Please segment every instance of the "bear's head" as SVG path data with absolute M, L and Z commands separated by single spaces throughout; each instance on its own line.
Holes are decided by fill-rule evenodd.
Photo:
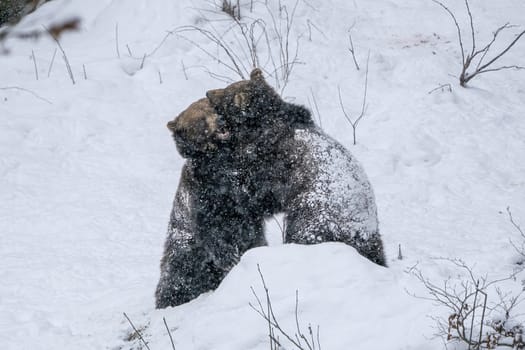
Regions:
M 255 156 L 262 153 L 271 152 L 273 147 L 281 140 L 293 134 L 293 129 L 313 125 L 313 121 L 310 113 L 306 108 L 285 102 L 265 80 L 260 69 L 255 68 L 251 73 L 250 79 L 236 82 L 222 89 L 211 90 L 206 93 L 207 97 L 192 104 L 171 122 L 167 126 L 172 131 L 178 150 L 184 158 L 205 158 L 221 156 L 236 157 L 245 153 L 251 153 Z
M 311 126 L 313 122 L 310 112 L 304 107 L 288 103 L 281 98 L 277 92 L 265 81 L 262 71 L 257 67 L 250 73 L 250 79 L 236 82 L 222 89 L 209 90 L 206 95 L 216 112 L 223 117 L 226 129 L 232 131 L 232 136 L 251 142 L 261 138 L 274 138 L 282 132 L 298 127 Z
M 187 109 L 182 112 L 172 121 L 168 122 L 167 127 L 171 131 L 179 153 L 185 158 L 194 158 L 215 153 L 218 149 L 221 143 L 225 143 L 229 140 L 231 133 L 225 129 L 221 116 L 217 114 L 207 98 L 203 98 L 191 104 Z
M 270 114 L 279 110 L 283 101 L 271 86 L 266 82 L 260 69 L 256 68 L 251 72 L 249 80 L 243 80 L 232 84 L 222 89 L 209 90 L 206 95 L 215 109 L 220 114 L 228 116 L 231 123 L 244 123 L 255 124 L 264 120 L 266 115 Z

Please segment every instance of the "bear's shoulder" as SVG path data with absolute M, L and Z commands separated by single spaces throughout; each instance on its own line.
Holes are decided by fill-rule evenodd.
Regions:
M 291 103 L 283 101 L 282 104 L 277 112 L 277 117 L 285 120 L 286 124 L 293 128 L 297 128 L 301 129 L 306 128 L 311 128 L 315 127 L 311 112 L 304 106 Z

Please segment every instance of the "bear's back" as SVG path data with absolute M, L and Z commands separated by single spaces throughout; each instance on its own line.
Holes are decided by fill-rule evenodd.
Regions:
M 302 230 L 315 232 L 329 228 L 336 241 L 339 234 L 352 235 L 358 234 L 363 235 L 376 234 L 378 230 L 377 212 L 373 190 L 363 169 L 359 163 L 345 147 L 316 127 L 295 130 L 293 142 L 298 157 L 294 162 L 294 168 L 291 178 L 292 183 L 306 183 L 299 192 L 291 194 L 288 203 L 292 217 L 313 216 L 315 220 L 302 220 L 306 223 Z M 303 208 L 304 213 L 294 213 L 294 208 Z M 337 222 L 337 227 L 332 226 Z

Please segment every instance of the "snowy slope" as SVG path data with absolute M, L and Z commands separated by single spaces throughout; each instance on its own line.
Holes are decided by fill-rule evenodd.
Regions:
M 295 290 L 299 290 L 301 322 L 320 326 L 323 349 L 442 349 L 440 339 L 429 339 L 435 331 L 434 322 L 426 316 L 444 312 L 431 303 L 409 296 L 405 290 L 424 294 L 421 284 L 405 271 L 416 265 L 436 283 L 458 272 L 435 257 L 461 257 L 479 273 L 498 279 L 513 272 L 516 255 L 508 239 L 520 242 L 518 233 L 509 222 L 505 207 L 511 206 L 515 221 L 525 226 L 525 71 L 492 72 L 473 80 L 467 90 L 458 86 L 459 54 L 453 22 L 434 2 L 415 0 L 311 0 L 298 2 L 291 45 L 301 33 L 298 60 L 283 96 L 307 106 L 315 95 L 324 130 L 348 147 L 362 163 L 375 190 L 382 233 L 390 266 L 387 270 L 370 264 L 349 247 L 333 244 L 306 247 L 274 245 L 249 251 L 216 292 L 209 293 L 188 304 L 170 310 L 154 310 L 153 295 L 168 217 L 183 161 L 175 149 L 165 124 L 208 89 L 222 87 L 227 83 L 211 78 L 206 69 L 234 80 L 240 79 L 186 40 L 166 33 L 184 25 L 210 26 L 201 17 L 216 19 L 212 24 L 221 33 L 232 23 L 209 1 L 56 0 L 45 4 L 16 27 L 21 33 L 74 15 L 82 18 L 81 30 L 60 38 L 77 80 L 73 86 L 59 52 L 48 75 L 56 45 L 49 37 L 36 41 L 7 40 L 8 55 L 0 56 L 0 335 L 5 349 L 93 349 L 140 348 L 139 342 L 123 340 L 131 330 L 121 312 L 126 312 L 137 325 L 147 326 L 145 334 L 153 350 L 171 347 L 161 318 L 166 317 L 178 349 L 269 349 L 265 322 L 247 304 L 254 301 L 250 285 L 262 294 L 256 265 L 260 264 L 272 294 L 273 303 L 284 325 L 294 328 Z M 507 22 L 524 26 L 525 2 L 518 0 L 473 0 L 471 4 L 480 41 L 486 42 L 498 26 Z M 339 86 L 348 112 L 357 116 L 361 107 L 367 54 L 370 49 L 367 111 L 357 130 L 357 146 L 352 146 L 352 128 L 344 118 L 338 99 Z M 512 49 L 501 63 L 525 65 L 525 40 Z M 262 2 L 256 2 L 253 14 L 247 0 L 241 10 L 248 17 L 271 20 Z M 361 70 L 357 72 L 348 49 L 348 28 L 354 26 L 351 32 Z M 188 37 L 214 53 L 218 49 L 193 32 Z M 462 14 L 462 2 L 449 1 L 450 8 Z M 428 92 L 443 84 L 451 84 L 452 91 Z M 32 50 L 36 58 L 39 80 L 35 79 Z M 520 288 L 519 280 L 507 283 L 510 289 Z M 405 259 L 396 260 L 400 244 Z M 457 16 L 467 26 L 466 16 Z

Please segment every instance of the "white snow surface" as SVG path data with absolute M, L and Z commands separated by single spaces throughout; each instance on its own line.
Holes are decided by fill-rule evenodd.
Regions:
M 374 189 L 389 268 L 378 267 L 357 254 L 353 248 L 338 244 L 304 246 L 279 244 L 277 225 L 269 220 L 270 246 L 249 250 L 217 290 L 179 307 L 155 311 L 153 294 L 159 275 L 159 264 L 171 206 L 184 160 L 178 155 L 165 124 L 207 90 L 227 85 L 211 77 L 206 70 L 234 80 L 241 79 L 190 42 L 168 32 L 185 25 L 194 25 L 224 33 L 232 22 L 217 9 L 219 1 L 167 0 L 55 0 L 45 4 L 15 27 L 20 33 L 75 16 L 82 18 L 81 30 L 63 35 L 60 41 L 71 64 L 76 83 L 72 84 L 59 50 L 48 75 L 56 43 L 48 38 L 35 40 L 7 39 L 8 55 L 0 55 L 0 336 L 2 349 L 139 349 L 139 340 L 124 340 L 132 332 L 123 311 L 141 328 L 152 350 L 172 348 L 162 320 L 165 316 L 177 349 L 269 349 L 266 322 L 248 305 L 256 301 L 250 286 L 263 298 L 257 263 L 265 276 L 277 317 L 285 328 L 295 332 L 295 291 L 299 294 L 299 316 L 302 327 L 319 325 L 322 349 L 443 349 L 441 340 L 432 337 L 436 330 L 432 316 L 448 317 L 444 309 L 428 301 L 412 297 L 410 293 L 425 295 L 425 288 L 408 272 L 414 265 L 437 284 L 460 272 L 437 257 L 462 258 L 476 273 L 493 279 L 508 276 L 515 268 L 517 254 L 509 241 L 522 242 L 518 232 L 511 224 L 505 208 L 510 207 L 515 221 L 525 227 L 525 71 L 509 70 L 487 73 L 471 81 L 468 88 L 459 87 L 460 56 L 456 30 L 450 17 L 432 1 L 408 0 L 298 0 L 290 41 L 293 48 L 299 35 L 298 61 L 282 96 L 308 106 L 314 94 L 319 108 L 323 130 L 347 147 L 363 166 Z M 489 42 L 493 30 L 507 22 L 524 27 L 525 3 L 521 0 L 471 0 L 479 46 Z M 357 146 L 352 145 L 352 129 L 342 113 L 337 94 L 340 87 L 347 112 L 356 117 L 361 110 L 367 53 L 370 52 L 366 114 L 357 128 Z M 264 18 L 269 27 L 271 22 L 264 3 L 241 1 L 243 18 Z M 502 65 L 525 65 L 525 40 L 520 42 L 500 60 Z M 446 1 L 468 34 L 468 24 L 462 1 Z M 216 56 L 217 47 L 195 32 L 186 36 Z M 360 71 L 356 71 L 348 46 L 348 30 L 350 26 Z M 523 275 L 505 283 L 505 289 L 520 290 Z M 229 39 L 228 44 L 240 52 L 241 40 Z M 506 43 L 513 39 L 510 30 L 501 36 Z M 429 91 L 448 83 L 452 90 Z M 40 77 L 36 81 L 32 50 Z M 294 1 L 280 0 L 291 9 Z M 404 259 L 397 260 L 399 245 Z M 268 2 L 276 12 L 277 2 Z

